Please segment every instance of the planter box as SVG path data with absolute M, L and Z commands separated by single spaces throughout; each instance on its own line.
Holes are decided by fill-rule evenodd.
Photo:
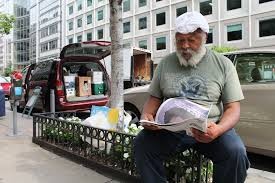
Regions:
M 33 142 L 47 149 L 85 165 L 104 174 L 109 173 L 118 178 L 128 182 L 139 182 L 139 176 L 137 173 L 136 168 L 132 154 L 132 143 L 135 136 L 128 134 L 111 131 L 95 128 L 85 126 L 79 123 L 70 122 L 65 120 L 61 120 L 59 117 L 65 118 L 68 117 L 76 116 L 84 119 L 89 116 L 89 113 L 84 114 L 80 112 L 62 112 L 58 113 L 49 113 L 33 114 Z M 209 161 L 191 148 L 186 151 L 178 154 L 164 164 L 167 171 L 167 177 L 169 182 L 181 183 L 185 182 L 202 183 L 211 182 L 211 171 L 209 171 Z

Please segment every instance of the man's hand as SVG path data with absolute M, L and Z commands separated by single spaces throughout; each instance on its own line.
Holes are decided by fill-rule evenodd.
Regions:
M 219 125 L 213 122 L 208 122 L 207 132 L 205 133 L 199 130 L 192 128 L 193 137 L 199 142 L 204 143 L 208 143 L 212 141 L 218 137 L 222 134 L 222 130 L 221 130 Z
M 142 119 L 150 121 L 154 121 L 154 118 L 152 114 L 144 113 L 141 118 Z M 145 129 L 150 130 L 159 130 L 161 129 L 157 126 L 152 124 L 153 125 L 142 125 Z

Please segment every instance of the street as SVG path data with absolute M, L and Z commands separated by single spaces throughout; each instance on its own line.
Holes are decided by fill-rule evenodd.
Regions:
M 0 118 L 0 174 L 0 183 L 21 183 L 22 181 L 30 183 L 50 183 L 54 182 L 65 183 L 73 183 L 77 182 L 84 183 L 109 183 L 120 182 L 109 178 L 83 166 L 75 163 L 43 149 L 31 142 L 32 132 L 32 118 L 22 117 L 20 112 L 17 116 L 18 128 L 18 136 L 11 136 L 12 128 L 12 113 L 8 101 L 6 101 L 6 116 Z M 246 183 L 275 183 L 275 174 L 267 171 L 271 171 L 274 172 L 274 168 L 275 160 L 273 159 L 250 154 L 250 156 L 253 168 L 249 169 L 248 177 Z

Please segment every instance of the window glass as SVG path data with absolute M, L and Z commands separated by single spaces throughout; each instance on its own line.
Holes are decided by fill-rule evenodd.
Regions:
M 73 14 L 73 6 L 72 4 L 69 8 L 69 15 Z
M 139 21 L 139 30 L 144 29 L 148 28 L 147 27 L 147 17 L 142 17 L 144 18 L 140 18 Z
M 47 80 L 49 79 L 50 73 L 52 69 L 52 63 L 54 62 L 50 61 L 46 61 L 48 62 L 41 62 L 36 65 L 32 73 L 32 76 L 30 80 L 32 81 L 36 81 Z
M 103 20 L 103 10 L 99 10 L 101 11 L 98 11 L 97 15 L 98 15 L 97 19 L 99 20 L 97 21 Z
M 177 8 L 176 11 L 176 15 L 177 17 L 187 12 L 187 7 L 179 7 L 181 8 Z
M 212 30 L 210 27 L 209 32 L 207 36 L 207 39 L 206 44 L 210 44 L 213 43 L 213 28 Z
M 92 6 L 93 1 L 91 0 L 87 0 L 87 7 Z
M 227 10 L 231 10 L 241 8 L 241 0 L 227 0 Z
M 231 25 L 227 26 L 227 39 L 228 41 L 241 40 L 242 38 L 242 24 L 238 24 L 234 25 Z
M 77 7 L 78 11 L 82 10 L 82 0 L 77 0 Z
M 271 19 L 265 20 L 260 20 L 259 23 L 259 36 L 262 37 L 275 35 L 275 18 Z
M 147 5 L 147 0 L 139 0 L 139 7 L 142 7 Z
M 203 15 L 208 15 L 212 14 L 212 0 L 200 0 L 200 13 Z
M 140 41 L 139 42 L 139 48 L 147 49 L 147 40 L 142 40 Z
M 72 44 L 73 42 L 73 38 L 69 38 L 68 41 L 69 44 Z
M 82 27 L 82 18 L 79 18 L 77 21 L 77 26 L 78 28 Z
M 92 22 L 92 14 L 88 15 L 87 16 L 87 24 L 91 24 Z
M 163 1 L 161 0 L 156 0 L 156 2 Z
M 123 23 L 123 33 L 129 33 L 130 31 L 130 22 L 127 22 Z
M 98 39 L 103 39 L 103 29 L 99 29 L 98 31 L 97 29 L 97 35 Z
M 158 37 L 160 38 L 156 38 L 157 50 L 161 50 L 166 49 L 166 37 Z
M 77 36 L 77 42 L 82 42 L 82 35 L 78 35 L 80 36 Z
M 156 24 L 157 26 L 162 25 L 166 23 L 165 16 L 165 12 L 161 12 L 163 13 L 156 14 Z
M 130 10 L 130 0 L 124 0 L 123 3 L 123 12 L 131 11 Z
M 69 22 L 69 31 L 72 30 L 73 30 L 73 22 L 71 22 L 73 21 Z
M 92 39 L 92 33 L 90 32 L 91 33 L 87 33 L 87 41 L 91 41 Z
M 236 62 L 236 69 L 241 83 L 252 83 L 259 82 L 261 83 L 266 82 L 275 81 L 275 54 L 267 53 L 251 53 L 249 54 L 245 54 L 237 55 Z
M 275 1 L 275 0 L 259 0 L 260 5 L 262 3 L 270 2 L 271 1 Z

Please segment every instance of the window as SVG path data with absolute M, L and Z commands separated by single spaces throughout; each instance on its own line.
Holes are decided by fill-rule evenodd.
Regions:
M 142 7 L 147 5 L 147 0 L 139 0 L 139 7 Z
M 73 38 L 69 38 L 68 41 L 69 44 L 72 44 L 73 42 Z
M 227 0 L 227 10 L 231 10 L 241 8 L 241 0 Z
M 260 20 L 259 23 L 259 36 L 262 37 L 275 35 L 275 18 L 271 19 L 265 20 Z
M 200 0 L 200 13 L 203 15 L 208 15 L 212 14 L 212 0 Z
M 139 30 L 144 29 L 148 28 L 147 27 L 147 17 L 142 17 L 144 18 L 140 18 L 139 21 Z
M 162 50 L 166 49 L 166 37 L 158 37 L 160 38 L 156 38 L 157 50 Z
M 213 28 L 212 30 L 210 27 L 209 32 L 207 36 L 207 39 L 206 44 L 210 44 L 213 43 Z
M 127 22 L 123 23 L 123 33 L 129 33 L 130 31 L 130 22 Z
M 82 0 L 78 0 L 77 3 L 77 7 L 78 11 L 82 10 Z
M 123 3 L 123 12 L 131 11 L 130 10 L 130 0 L 124 0 Z
M 58 24 L 54 24 L 50 26 L 49 27 L 49 35 L 50 35 L 54 34 L 58 32 Z
M 187 7 L 179 7 L 181 8 L 177 8 L 176 11 L 176 17 L 177 17 L 187 12 Z
M 165 12 L 161 12 L 163 13 L 156 14 L 156 24 L 157 26 L 165 24 L 166 20 L 165 22 Z
M 103 29 L 99 29 L 98 31 L 97 29 L 97 38 L 99 39 L 103 39 Z
M 72 4 L 69 8 L 69 15 L 73 14 L 73 6 Z
M 271 1 L 275 1 L 273 0 L 259 0 L 260 5 L 262 3 L 270 2 Z
M 57 40 L 52 40 L 54 41 L 50 41 L 49 44 L 49 50 L 53 50 L 57 48 Z
M 80 36 L 77 36 L 77 42 L 79 42 L 77 43 L 82 42 L 82 35 L 78 35 Z
M 93 1 L 91 0 L 87 0 L 87 7 L 92 6 Z
M 103 20 L 103 10 L 100 10 L 99 12 L 98 10 L 97 17 L 98 15 L 97 19 L 98 21 Z
M 92 14 L 88 15 L 87 16 L 87 24 L 91 24 L 92 22 Z
M 77 26 L 78 28 L 82 27 L 82 18 L 78 18 L 80 19 L 77 19 Z
M 69 26 L 69 31 L 73 30 L 73 22 L 71 22 L 73 21 L 69 22 L 68 28 Z
M 156 2 L 163 1 L 161 0 L 156 0 Z
M 139 48 L 147 49 L 147 40 L 142 40 L 140 41 L 139 42 Z
M 235 25 L 231 25 L 227 26 L 227 41 L 241 40 L 242 38 L 242 24 L 237 24 Z
M 92 39 L 92 33 L 90 32 L 91 33 L 87 33 L 86 37 L 87 35 L 87 41 L 91 41 Z

